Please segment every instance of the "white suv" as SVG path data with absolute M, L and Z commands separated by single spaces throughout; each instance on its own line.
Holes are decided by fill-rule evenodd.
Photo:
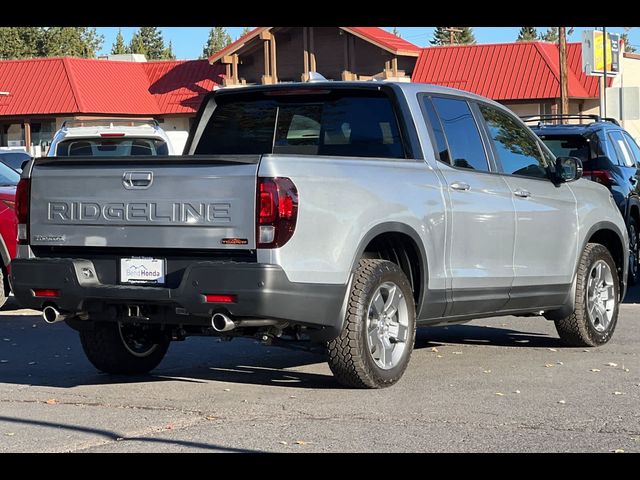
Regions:
M 81 120 L 65 121 L 54 137 L 47 155 L 48 157 L 85 156 L 174 155 L 170 139 L 164 131 L 155 120 L 123 119 L 98 119 L 94 120 Z

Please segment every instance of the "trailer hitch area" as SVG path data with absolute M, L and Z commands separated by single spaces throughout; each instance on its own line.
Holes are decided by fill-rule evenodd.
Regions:
M 142 308 L 138 305 L 127 305 L 127 316 L 131 319 L 150 321 L 150 318 L 146 316 L 142 313 Z

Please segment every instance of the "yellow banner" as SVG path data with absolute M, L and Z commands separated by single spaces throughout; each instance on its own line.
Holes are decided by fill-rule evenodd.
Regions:
M 594 60 L 594 71 L 604 71 L 604 51 L 605 51 L 603 43 L 603 32 L 595 29 L 593 32 Z M 613 60 L 611 40 L 607 33 L 606 49 L 607 55 L 607 63 L 606 70 L 611 73 L 612 70 L 612 62 Z

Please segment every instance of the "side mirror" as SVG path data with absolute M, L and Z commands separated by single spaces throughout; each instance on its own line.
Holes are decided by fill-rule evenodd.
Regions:
M 561 182 L 569 182 L 577 180 L 581 178 L 583 174 L 583 168 L 582 161 L 575 157 L 557 157 L 555 166 L 556 174 L 556 178 Z

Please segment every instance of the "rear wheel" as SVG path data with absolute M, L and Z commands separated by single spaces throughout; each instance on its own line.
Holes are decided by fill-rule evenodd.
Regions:
M 0 270 L 0 309 L 7 301 L 9 296 L 10 290 L 6 271 L 3 266 Z
M 563 343 L 569 346 L 589 347 L 601 345 L 607 343 L 615 330 L 618 315 L 619 297 L 619 284 L 617 271 L 615 263 L 609 251 L 602 245 L 589 243 L 584 251 L 578 267 L 575 303 L 575 309 L 573 313 L 565 318 L 555 321 L 556 328 Z
M 397 382 L 403 374 L 409 362 L 415 338 L 415 309 L 412 290 L 406 276 L 396 264 L 384 260 L 362 259 L 355 273 L 343 330 L 340 336 L 328 343 L 328 359 L 329 365 L 338 382 L 349 387 L 362 388 L 379 388 L 389 386 Z
M 84 329 L 80 331 L 80 340 L 85 353 L 89 360 L 97 369 L 109 374 L 137 374 L 146 373 L 155 368 L 163 359 L 167 351 L 170 341 L 159 328 L 151 326 L 142 326 L 123 324 L 119 322 L 96 322 L 94 329 Z
M 638 237 L 639 232 L 638 228 L 638 224 L 635 219 L 632 218 L 629 223 L 628 227 L 629 241 L 629 269 L 628 282 L 631 286 L 637 284 L 640 279 L 640 268 L 639 264 L 640 256 L 640 245 Z

